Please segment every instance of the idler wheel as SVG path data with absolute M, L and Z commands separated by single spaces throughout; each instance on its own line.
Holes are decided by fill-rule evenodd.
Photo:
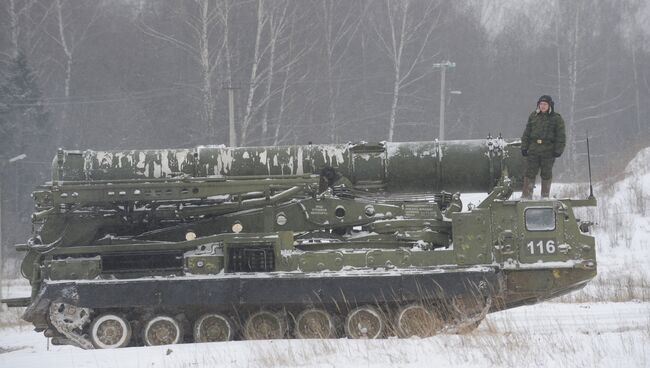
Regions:
M 347 316 L 344 327 L 346 334 L 349 338 L 358 339 L 362 338 L 373 339 L 379 338 L 383 334 L 385 327 L 384 321 L 379 311 L 375 308 L 371 306 L 362 306 L 351 311 Z
M 434 335 L 442 327 L 441 322 L 435 315 L 420 304 L 411 304 L 400 308 L 396 316 L 395 325 L 396 323 L 398 335 L 406 338 L 414 336 L 425 337 Z
M 175 344 L 180 342 L 183 335 L 180 323 L 172 317 L 162 315 L 160 316 L 156 316 L 148 321 L 145 326 L 143 332 L 144 343 L 149 346 Z
M 244 337 L 249 340 L 281 339 L 284 338 L 287 327 L 286 317 L 282 313 L 278 313 L 262 310 L 251 315 L 247 320 L 244 327 Z
M 119 315 L 107 313 L 108 314 L 103 314 L 94 319 L 90 327 L 90 335 L 92 343 L 96 348 L 101 349 L 121 348 L 127 346 L 131 340 L 132 330 L 130 324 L 125 318 Z
M 311 308 L 303 311 L 297 316 L 295 323 L 295 334 L 297 338 L 303 339 L 326 338 L 331 338 L 335 337 L 335 325 L 331 315 L 326 311 L 321 309 Z
M 210 313 L 202 316 L 195 322 L 194 327 L 193 334 L 195 342 L 208 342 L 229 341 L 233 339 L 234 335 L 234 327 L 232 321 L 227 317 L 223 315 L 215 313 Z

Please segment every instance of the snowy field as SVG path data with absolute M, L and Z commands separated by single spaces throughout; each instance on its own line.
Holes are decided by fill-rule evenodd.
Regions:
M 483 367 L 500 366 L 535 367 L 650 367 L 650 149 L 645 149 L 626 168 L 626 174 L 615 180 L 594 186 L 600 206 L 596 209 L 583 209 L 579 216 L 594 221 L 597 240 L 599 276 L 582 290 L 547 303 L 513 309 L 488 315 L 478 329 L 467 335 L 440 335 L 423 339 L 350 340 L 346 339 L 245 341 L 88 351 L 69 346 L 51 346 L 42 334 L 32 332 L 28 325 L 19 322 L 19 311 L 3 311 L 0 315 L 0 368 L 41 367 L 177 367 L 181 368 L 206 367 Z M 581 198 L 588 194 L 587 185 L 556 185 L 552 191 L 555 196 Z M 3 296 L 23 296 L 29 294 L 25 283 L 3 280 Z M 464 201 L 478 204 L 478 196 L 464 196 Z
M 479 367 L 502 366 L 537 367 L 650 367 L 650 304 L 638 302 L 615 303 L 547 303 L 491 314 L 476 331 L 466 335 L 441 335 L 424 339 L 351 340 L 345 339 L 313 340 L 242 341 L 223 343 L 193 344 L 86 351 L 68 346 L 47 346 L 47 340 L 40 334 L 30 332 L 29 327 L 4 328 L 0 337 L 0 345 L 5 349 L 15 350 L 0 355 L 0 367 L 118 367 L 122 368 L 137 367 L 358 367 Z

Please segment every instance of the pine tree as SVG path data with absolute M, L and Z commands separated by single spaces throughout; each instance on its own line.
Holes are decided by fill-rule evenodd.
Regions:
M 33 205 L 28 193 L 49 175 L 48 164 L 40 164 L 51 159 L 52 148 L 48 138 L 50 131 L 48 122 L 49 114 L 44 106 L 41 91 L 37 82 L 36 75 L 29 66 L 25 55 L 20 52 L 6 64 L 0 64 L 0 170 L 2 225 L 3 230 L 12 229 L 12 231 L 3 231 L 0 241 L 0 246 L 6 246 L 1 253 L 3 258 L 13 256 L 6 245 L 25 241 L 30 227 L 30 217 Z M 12 162 L 8 160 L 23 154 L 28 160 Z
M 5 159 L 34 150 L 39 153 L 38 146 L 43 143 L 43 138 L 47 135 L 49 114 L 43 105 L 42 94 L 38 85 L 35 74 L 28 65 L 26 56 L 20 51 L 0 72 L 0 121 L 0 156 Z

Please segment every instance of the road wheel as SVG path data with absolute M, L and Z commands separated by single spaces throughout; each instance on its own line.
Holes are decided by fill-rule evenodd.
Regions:
M 335 325 L 331 315 L 326 311 L 321 309 L 312 308 L 302 311 L 297 317 L 295 323 L 295 334 L 297 338 L 305 339 L 322 338 L 333 338 L 336 336 L 335 329 Z
M 284 313 L 261 310 L 251 315 L 247 320 L 244 327 L 244 337 L 249 340 L 281 339 L 285 337 L 287 326 L 287 321 Z
M 102 349 L 119 348 L 127 346 L 131 340 L 132 330 L 130 324 L 125 318 L 120 315 L 107 313 L 108 314 L 103 314 L 94 319 L 90 327 L 90 334 L 91 340 L 95 348 Z
M 406 338 L 414 336 L 425 337 L 433 335 L 442 328 L 442 323 L 435 315 L 420 304 L 411 304 L 400 308 L 396 315 L 395 323 L 399 337 L 404 337 Z
M 152 317 L 145 325 L 143 331 L 143 337 L 145 345 L 149 346 L 175 344 L 181 342 L 183 334 L 181 324 L 175 319 L 171 317 L 163 315 Z
M 232 321 L 227 317 L 223 315 L 215 313 L 210 313 L 202 316 L 195 322 L 194 327 L 193 334 L 195 342 L 208 342 L 229 341 L 233 339 L 234 335 L 234 327 Z
M 344 328 L 347 336 L 354 339 L 366 338 L 369 339 L 375 339 L 381 337 L 385 328 L 385 323 L 379 311 L 375 308 L 371 306 L 362 306 L 351 311 L 348 315 L 346 319 Z

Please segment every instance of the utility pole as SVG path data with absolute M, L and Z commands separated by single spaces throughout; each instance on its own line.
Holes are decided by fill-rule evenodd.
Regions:
M 441 79 L 440 98 L 439 121 L 439 133 L 438 140 L 444 140 L 445 126 L 444 128 L 445 118 L 445 103 L 446 93 L 445 86 L 446 70 L 449 68 L 453 68 L 456 66 L 455 62 L 445 61 L 441 63 L 434 63 L 433 66 L 434 69 L 441 69 Z
M 236 138 L 235 122 L 234 109 L 234 89 L 240 89 L 240 87 L 234 87 L 230 82 L 223 88 L 228 90 L 229 115 L 229 147 L 237 147 Z

